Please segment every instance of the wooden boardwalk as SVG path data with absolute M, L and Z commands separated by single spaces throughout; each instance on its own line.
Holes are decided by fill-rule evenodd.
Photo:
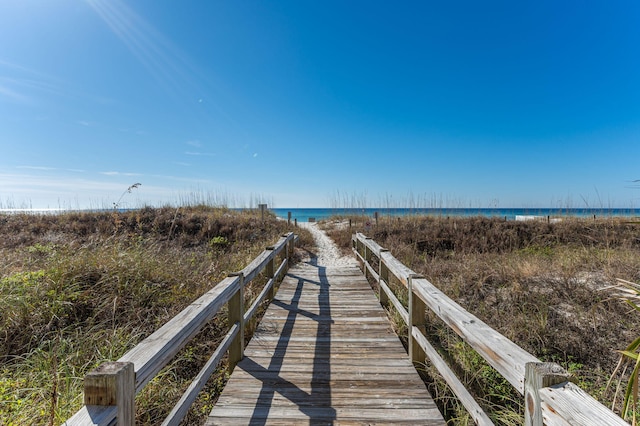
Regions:
M 356 266 L 330 268 L 302 264 L 290 270 L 245 351 L 245 357 L 237 366 L 208 418 L 207 425 L 324 424 L 399 424 L 444 425 L 444 421 L 389 322 L 364 276 Z

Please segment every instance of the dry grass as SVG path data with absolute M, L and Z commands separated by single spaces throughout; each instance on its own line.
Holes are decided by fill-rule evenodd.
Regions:
M 362 220 L 352 220 L 352 229 L 331 226 L 330 235 L 346 250 L 350 249 L 350 233 L 358 231 L 371 237 L 414 271 L 423 275 L 458 303 L 513 341 L 542 360 L 558 362 L 576 375 L 581 386 L 607 406 L 611 403 L 613 392 L 605 392 L 606 382 L 615 368 L 618 357 L 616 350 L 623 348 L 640 334 L 640 326 L 628 307 L 602 289 L 614 283 L 618 277 L 633 281 L 640 279 L 640 225 L 619 219 L 593 220 L 566 219 L 557 223 L 542 221 L 518 222 L 484 218 L 454 218 L 406 217 L 381 219 L 378 226 L 367 227 Z M 449 361 L 498 424 L 518 424 L 522 417 L 522 398 L 478 356 L 431 313 L 428 317 L 430 339 L 449 354 Z M 469 420 L 437 376 L 431 371 L 432 391 L 438 396 L 449 416 L 456 419 L 455 423 L 465 424 Z
M 0 424 L 59 424 L 81 407 L 82 378 L 88 370 L 107 360 L 115 360 L 230 273 L 242 269 L 267 246 L 273 244 L 281 234 L 290 230 L 285 222 L 269 216 L 263 223 L 257 213 L 205 207 L 146 209 L 124 213 L 68 213 L 56 215 L 0 215 L 0 299 L 3 305 L 0 314 Z M 168 412 L 190 380 L 213 350 L 227 327 L 224 312 L 204 330 L 137 398 L 139 424 L 157 424 Z M 199 423 L 209 410 L 226 378 L 222 369 L 210 381 L 207 389 L 189 415 L 188 423 Z M 302 241 L 310 241 L 304 230 L 295 230 L 303 235 Z M 249 288 L 248 296 L 259 290 Z

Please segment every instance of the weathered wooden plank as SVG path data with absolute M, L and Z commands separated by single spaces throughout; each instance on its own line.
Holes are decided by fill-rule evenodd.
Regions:
M 525 426 L 543 426 L 543 420 L 539 390 L 542 388 L 565 383 L 571 379 L 571 375 L 562 367 L 559 364 L 546 362 L 548 363 L 527 363 L 525 371 Z
M 465 387 L 448 365 L 440 356 L 436 350 L 429 342 L 426 338 L 416 327 L 412 329 L 413 338 L 421 345 L 432 364 L 438 371 L 458 398 L 474 421 L 476 425 L 484 426 L 485 425 L 494 425 L 488 416 Z
M 244 322 L 247 323 L 251 320 L 264 300 L 273 288 L 274 284 L 274 279 L 269 279 L 260 293 L 253 302 L 249 309 L 244 313 Z
M 204 387 L 209 378 L 215 371 L 223 357 L 239 333 L 239 324 L 234 324 L 220 344 L 187 389 L 183 395 L 163 422 L 161 426 L 177 426 L 183 420 L 199 393 Z
M 133 425 L 135 418 L 135 376 L 133 363 L 109 362 L 101 365 L 87 374 L 84 380 L 84 400 L 85 406 L 97 405 L 102 406 L 115 406 L 117 410 L 116 418 L 118 423 L 124 425 Z
M 68 426 L 84 425 L 93 426 L 106 426 L 115 423 L 117 412 L 117 407 L 113 406 L 87 406 L 85 405 L 70 418 L 62 424 Z
M 540 362 L 537 358 L 518 346 L 473 315 L 468 312 L 438 289 L 425 278 L 413 280 L 413 292 L 451 328 L 471 346 L 493 367 L 522 394 L 524 394 L 525 365 L 529 362 Z M 355 237 L 380 257 L 390 272 L 408 288 L 408 279 L 416 273 L 396 259 L 390 252 L 382 251 L 380 247 L 371 240 L 365 238 L 361 233 Z
M 403 320 L 405 324 L 409 324 L 409 313 L 399 300 L 384 281 L 380 279 L 379 284 L 381 293 L 382 291 L 386 295 L 385 299 L 391 302 L 395 309 Z
M 276 406 L 267 407 L 250 405 L 232 405 L 219 408 L 219 411 L 213 410 L 207 425 L 216 424 L 216 418 L 223 417 L 236 419 L 237 424 L 243 424 L 243 419 L 260 420 L 271 418 L 284 420 L 286 424 L 297 424 L 301 421 L 327 421 L 332 420 L 339 421 L 343 420 L 360 421 L 367 418 L 371 422 L 378 422 L 390 420 L 398 421 L 399 416 L 406 423 L 427 425 L 444 424 L 437 408 L 425 409 L 410 409 L 400 410 L 396 408 L 360 408 L 338 407 L 302 407 L 292 406 L 288 407 Z
M 247 266 L 241 271 L 243 273 L 246 282 L 250 282 L 264 269 L 265 269 L 268 263 L 275 258 L 286 245 L 289 240 L 294 238 L 292 233 L 285 236 L 281 237 L 275 245 L 264 251 Z
M 237 371 L 234 370 L 235 377 L 261 380 L 278 379 L 284 379 L 295 383 L 302 382 L 308 379 L 311 380 L 331 380 L 334 375 L 334 371 L 313 371 L 311 378 L 309 379 L 309 369 L 294 371 L 288 369 L 276 370 L 253 369 L 249 370 L 244 368 Z M 377 381 L 385 383 L 398 381 L 403 376 L 402 372 L 397 373 L 393 371 L 384 372 L 376 371 L 362 372 L 364 371 L 356 371 L 352 368 L 341 371 L 338 377 L 342 380 L 350 381 L 363 380 Z M 410 374 L 405 373 L 404 375 L 411 377 L 415 371 Z M 311 366 L 316 368 L 316 370 L 323 366 Z
M 240 361 L 212 412 L 206 424 L 298 424 L 302 422 L 317 424 L 351 423 L 366 424 L 394 423 L 445 424 L 422 381 L 417 374 L 398 337 L 394 334 L 384 311 L 377 301 L 370 286 L 356 267 L 341 268 L 297 267 L 290 271 L 264 316 L 245 352 L 245 359 Z
M 411 390 L 411 395 L 414 400 L 422 402 L 426 407 L 430 402 L 430 397 L 427 392 L 415 391 L 417 388 L 410 378 L 408 383 L 402 383 L 401 379 L 388 381 L 356 379 L 358 380 L 331 380 L 321 384 L 310 381 L 294 383 L 280 378 L 274 379 L 262 379 L 258 385 L 257 379 L 249 378 L 246 377 L 242 379 L 234 379 L 234 384 L 231 383 L 227 384 L 230 393 L 234 394 L 242 394 L 253 388 L 259 389 L 263 392 L 280 393 L 284 392 L 288 389 L 297 395 L 301 395 L 307 398 L 311 393 L 316 394 L 320 394 L 327 391 L 340 393 L 341 392 L 356 391 L 361 390 L 363 397 L 369 398 L 373 395 L 377 395 L 381 393 L 392 394 L 396 396 L 400 394 L 404 395 Z
M 324 388 L 318 387 L 313 389 L 313 397 L 305 397 L 309 392 L 296 387 L 286 387 L 272 387 L 237 389 L 237 392 L 230 393 L 218 399 L 219 405 L 247 403 L 262 404 L 275 402 L 275 404 L 290 404 L 294 400 L 302 395 L 298 403 L 302 405 L 320 404 L 328 405 L 332 401 L 337 405 L 349 405 L 378 407 L 391 406 L 410 406 L 416 408 L 425 408 L 424 401 L 417 402 L 417 397 L 405 398 L 398 396 L 399 388 L 377 389 L 373 391 L 368 388 L 353 389 L 341 388 Z
M 307 358 L 313 359 L 315 355 L 313 351 L 310 352 L 308 347 L 290 347 L 285 350 L 263 348 L 259 349 L 254 349 L 252 353 L 252 359 L 265 357 L 269 359 L 288 358 L 288 354 L 295 355 L 291 358 L 299 360 L 302 362 Z M 396 356 L 403 357 L 406 353 L 393 348 L 381 348 L 377 345 L 372 347 L 357 347 L 360 356 L 368 360 L 372 360 L 377 358 L 386 359 Z M 353 358 L 354 347 L 343 347 L 341 348 L 330 348 L 328 353 L 332 360 L 336 360 L 336 363 L 347 362 Z
M 420 409 L 424 408 L 424 404 L 417 404 L 415 398 L 398 398 L 391 395 L 380 395 L 380 398 L 368 398 L 360 396 L 351 396 L 345 395 L 338 398 L 331 394 L 316 395 L 312 398 L 301 399 L 297 403 L 297 407 L 310 407 L 327 406 L 335 408 L 339 407 L 348 408 L 374 408 L 397 409 Z M 287 394 L 281 394 L 277 392 L 272 396 L 266 396 L 258 394 L 250 393 L 245 397 L 240 395 L 232 395 L 219 398 L 217 402 L 220 406 L 248 405 L 252 404 L 265 406 L 286 404 L 290 403 L 291 399 L 297 396 L 291 392 Z
M 175 317 L 120 358 L 117 362 L 133 363 L 135 372 L 135 393 L 139 392 L 177 353 L 180 349 L 198 333 L 206 323 L 212 319 L 237 291 L 239 287 L 239 277 L 232 277 L 224 280 L 181 312 Z M 291 232 L 282 236 L 278 243 L 261 254 L 241 272 L 248 282 L 259 273 L 285 249 L 288 258 L 298 237 Z M 107 424 L 114 419 L 115 411 L 113 407 L 98 407 L 89 405 L 83 407 L 64 424 Z M 281 273 L 288 263 L 286 259 L 277 272 Z M 273 273 L 272 268 L 268 272 Z
M 227 396 L 241 396 L 252 394 L 256 395 L 265 392 L 287 396 L 298 396 L 302 395 L 306 398 L 312 391 L 314 396 L 329 395 L 336 399 L 348 397 L 356 397 L 364 399 L 397 398 L 405 393 L 407 386 L 399 381 L 390 382 L 383 386 L 377 386 L 377 382 L 359 380 L 355 381 L 338 380 L 330 381 L 327 386 L 320 386 L 316 385 L 312 388 L 310 383 L 300 385 L 282 381 L 270 381 L 264 382 L 262 386 L 251 386 L 254 382 L 242 380 L 234 380 L 234 383 L 226 385 L 234 392 L 229 392 Z M 424 406 L 433 402 L 427 392 L 417 392 L 417 395 L 412 394 L 411 399 L 418 402 Z M 372 388 L 372 384 L 376 386 Z
M 207 322 L 213 318 L 239 288 L 239 277 L 231 277 L 225 279 L 163 326 L 140 343 L 118 360 L 120 362 L 134 362 L 136 374 L 136 388 L 137 392 L 144 387 Z
M 528 363 L 539 364 L 539 360 L 491 328 L 486 324 L 466 311 L 425 279 L 412 281 L 413 292 L 450 327 L 470 345 L 521 393 L 525 394 L 525 367 Z M 573 383 L 568 382 L 561 385 L 543 387 L 536 392 L 541 400 L 539 407 L 527 389 L 527 424 L 538 424 L 561 425 L 575 424 L 596 425 L 604 424 L 625 425 L 625 422 Z M 380 260 L 380 270 L 385 277 L 390 272 L 408 288 L 408 280 L 414 272 L 396 259 L 387 251 L 360 233 L 353 236 L 353 246 L 376 253 Z M 413 333 L 417 339 L 422 339 L 425 347 L 430 346 L 424 337 L 414 329 Z M 455 384 L 451 387 L 460 387 L 461 394 L 467 393 L 461 385 Z M 446 375 L 450 375 L 447 367 L 442 367 Z M 450 381 L 454 382 L 458 380 L 451 374 Z M 474 419 L 479 423 L 485 420 Z M 363 258 L 358 254 L 359 260 Z
M 542 388 L 538 391 L 541 401 L 541 407 L 544 424 L 548 426 L 573 425 L 596 426 L 604 425 L 611 426 L 628 426 L 628 423 L 623 420 L 606 407 L 601 404 L 591 396 L 578 386 L 570 382 L 563 383 L 565 384 Z
M 525 365 L 529 362 L 540 362 L 537 358 L 517 345 L 476 317 L 468 312 L 425 279 L 420 279 L 414 281 L 414 291 L 427 305 L 433 311 L 466 342 L 472 347 L 515 388 L 524 395 L 524 387 Z

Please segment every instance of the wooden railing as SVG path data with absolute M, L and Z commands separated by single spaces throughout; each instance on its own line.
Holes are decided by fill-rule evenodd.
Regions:
M 177 425 L 184 418 L 193 402 L 228 350 L 230 369 L 243 357 L 245 324 L 254 316 L 263 300 L 273 296 L 274 284 L 282 279 L 287 270 L 297 236 L 288 232 L 273 246 L 269 247 L 240 272 L 230 275 L 115 362 L 110 362 L 102 365 L 85 376 L 84 385 L 84 405 L 74 416 L 67 420 L 66 425 L 108 425 L 116 422 L 120 425 L 133 425 L 135 413 L 135 395 L 167 365 L 172 359 L 224 306 L 228 305 L 228 321 L 230 329 L 215 351 L 162 424 L 167 425 Z M 269 280 L 248 310 L 244 310 L 244 287 L 263 271 Z M 275 262 L 279 255 L 283 261 L 276 267 Z
M 365 276 L 369 274 L 378 285 L 380 302 L 394 307 L 407 326 L 409 355 L 415 363 L 424 363 L 427 356 L 478 425 L 493 425 L 492 421 L 463 385 L 452 370 L 429 342 L 424 333 L 425 312 L 428 307 L 493 367 L 516 389 L 525 397 L 525 425 L 591 425 L 595 426 L 610 425 L 629 425 L 627 423 L 580 388 L 570 381 L 570 376 L 561 366 L 551 363 L 544 363 L 487 325 L 448 297 L 427 280 L 398 261 L 390 252 L 359 232 L 352 237 L 353 249 L 361 264 Z M 391 289 L 390 280 L 392 276 L 408 290 L 408 301 L 406 309 Z

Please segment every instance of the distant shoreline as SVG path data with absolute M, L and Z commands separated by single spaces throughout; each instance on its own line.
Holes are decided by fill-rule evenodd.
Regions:
M 517 216 L 564 217 L 573 217 L 590 218 L 594 216 L 599 217 L 640 217 L 640 209 L 622 208 L 274 208 L 270 210 L 280 218 L 288 219 L 288 212 L 291 212 L 291 219 L 305 222 L 312 218 L 319 220 L 325 219 L 335 216 L 365 216 L 374 217 L 376 211 L 380 217 L 398 217 L 414 215 L 441 217 L 477 217 L 475 216 L 502 218 L 515 221 Z
M 306 222 L 311 218 L 318 220 L 327 219 L 334 216 L 361 216 L 374 217 L 377 212 L 380 217 L 400 217 L 414 215 L 440 217 L 480 217 L 503 218 L 507 220 L 516 220 L 516 217 L 550 217 L 554 218 L 571 217 L 583 218 L 604 217 L 640 218 L 640 209 L 630 208 L 270 208 L 269 210 L 281 219 L 287 219 L 290 211 L 292 220 Z M 45 214 L 68 213 L 90 213 L 113 212 L 113 209 L 77 209 L 45 208 L 43 209 L 32 208 L 28 209 L 0 209 L 0 213 L 22 213 Z M 253 210 L 248 208 L 229 208 L 234 211 Z M 119 213 L 138 209 L 118 209 Z

